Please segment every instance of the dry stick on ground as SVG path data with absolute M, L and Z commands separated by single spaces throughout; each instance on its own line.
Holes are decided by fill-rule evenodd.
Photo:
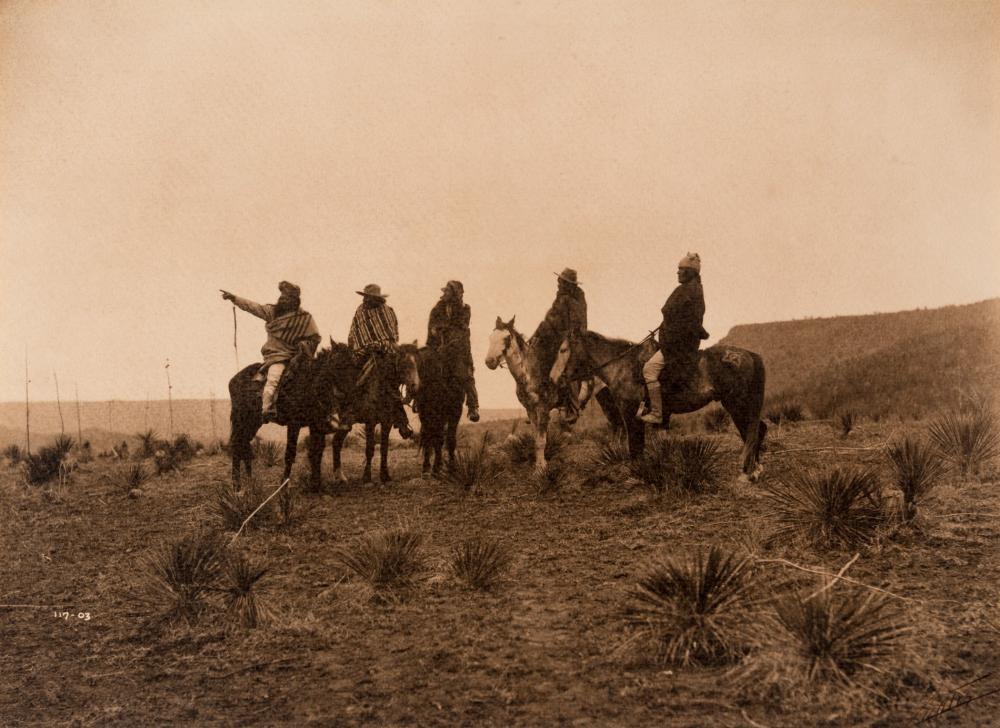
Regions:
M 290 478 L 286 478 L 275 490 L 272 494 L 261 503 L 243 522 L 238 530 L 234 535 L 230 542 L 230 545 L 235 542 L 236 538 L 240 535 L 247 524 L 253 517 L 258 512 L 283 488 L 290 482 Z
M 833 578 L 835 575 L 823 570 L 806 567 L 799 565 L 785 559 L 776 558 L 778 559 L 757 559 L 757 563 L 776 563 L 784 565 L 810 573 Z M 921 601 L 909 597 L 905 597 L 886 590 L 875 587 L 845 576 L 838 577 L 846 582 L 871 590 L 885 594 L 905 601 L 918 602 Z
M 838 580 L 842 578 L 844 574 L 850 566 L 854 564 L 861 554 L 858 552 L 852 557 L 829 582 L 815 591 L 807 597 L 804 601 L 808 601 L 819 595 L 833 586 Z
M 986 692 L 952 703 L 947 704 L 942 708 L 935 712 L 922 718 L 917 724 L 925 723 L 953 710 L 994 694 L 1000 693 L 1000 686 Z M 973 684 L 979 682 L 992 676 L 992 672 L 981 676 L 949 692 L 956 692 Z

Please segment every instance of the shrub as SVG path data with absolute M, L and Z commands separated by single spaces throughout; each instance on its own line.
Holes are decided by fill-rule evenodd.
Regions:
M 175 437 L 171 447 L 171 452 L 175 460 L 182 462 L 192 459 L 199 449 L 203 449 L 202 445 L 198 442 L 190 438 L 190 436 L 184 433 L 180 433 Z
M 475 492 L 480 486 L 494 482 L 501 472 L 499 464 L 492 458 L 488 451 L 489 433 L 485 431 L 477 448 L 463 448 L 456 453 L 454 460 L 447 469 L 443 478 L 446 483 L 456 486 L 467 493 Z
M 339 550 L 335 558 L 345 567 L 368 582 L 376 589 L 408 586 L 412 580 L 422 569 L 423 565 L 419 549 L 422 542 L 421 535 L 406 528 L 401 527 L 396 529 L 379 531 L 365 536 L 352 548 Z
M 725 431 L 730 420 L 729 414 L 721 407 L 712 407 L 703 415 L 703 422 L 704 428 L 707 432 L 720 433 Z
M 566 465 L 561 460 L 548 460 L 543 468 L 537 469 L 533 474 L 533 478 L 538 496 L 546 496 L 556 493 L 561 489 L 564 482 L 567 471 Z
M 223 584 L 222 591 L 226 614 L 244 628 L 255 628 L 269 621 L 272 612 L 262 598 L 259 583 L 268 571 L 266 567 L 252 561 L 242 554 L 236 553 L 225 559 L 222 571 Z
M 278 464 L 283 454 L 277 442 L 255 438 L 253 442 L 253 448 L 255 459 L 261 460 L 266 467 L 273 467 Z
M 892 655 L 898 645 L 899 639 L 906 631 L 902 625 L 899 613 L 887 595 L 862 588 L 840 589 L 827 583 L 823 591 L 805 598 L 798 592 L 788 593 L 778 598 L 775 604 L 777 622 L 791 640 L 797 654 L 804 664 L 805 676 L 808 680 L 832 679 L 849 684 L 853 683 L 852 676 L 862 669 L 878 670 L 877 663 Z
M 804 418 L 804 412 L 802 407 L 800 404 L 792 402 L 786 402 L 780 406 L 780 416 L 782 421 L 787 422 L 801 422 Z
M 10 444 L 4 448 L 2 455 L 9 460 L 11 465 L 17 465 L 22 461 L 24 454 L 21 448 L 16 444 Z
M 627 463 L 631 460 L 627 440 L 619 436 L 612 436 L 602 442 L 597 454 L 594 459 L 594 465 L 601 467 L 612 467 Z
M 157 475 L 162 475 L 166 473 L 180 470 L 181 463 L 180 459 L 176 458 L 171 448 L 169 443 L 159 442 L 153 456 L 155 470 Z
M 673 439 L 662 439 L 647 445 L 642 457 L 629 462 L 629 470 L 632 478 L 649 488 L 655 495 L 663 494 L 672 482 Z
M 238 490 L 229 483 L 221 483 L 216 487 L 214 500 L 209 504 L 210 513 L 219 520 L 224 530 L 237 532 L 244 522 L 270 495 L 255 478 L 243 478 L 242 487 Z M 269 503 L 246 527 L 251 528 L 267 520 L 271 506 Z
M 780 425 L 783 417 L 782 412 L 779 408 L 772 408 L 767 411 L 765 415 L 766 419 L 770 421 L 773 425 Z
M 451 554 L 450 567 L 454 576 L 472 588 L 482 590 L 489 590 L 495 586 L 504 572 L 508 570 L 512 560 L 508 548 L 499 541 L 477 536 L 466 540 L 452 548 Z
M 129 493 L 133 490 L 139 488 L 149 479 L 150 475 L 146 470 L 143 464 L 139 463 L 133 463 L 123 468 L 118 472 L 116 480 L 120 490 L 125 494 Z
M 190 624 L 197 621 L 208 605 L 207 600 L 213 590 L 219 571 L 224 545 L 216 534 L 206 532 L 187 536 L 177 541 L 161 544 L 147 560 L 145 577 L 142 586 L 142 595 L 147 603 L 159 613 L 159 618 L 164 621 L 182 620 Z
M 143 459 L 153 457 L 157 449 L 158 436 L 153 429 L 148 429 L 144 432 L 135 434 L 139 442 L 139 448 L 137 454 L 139 458 Z
M 65 458 L 70 453 L 74 446 L 74 440 L 68 436 L 63 434 L 56 437 L 52 444 L 53 449 L 58 452 L 60 459 Z
M 63 458 L 61 451 L 51 446 L 44 446 L 35 454 L 29 453 L 24 456 L 23 461 L 25 468 L 25 477 L 28 483 L 34 485 L 41 485 L 57 477 L 60 473 L 60 468 Z
M 856 415 L 853 411 L 847 410 L 841 412 L 837 417 L 837 424 L 839 425 L 842 438 L 843 437 L 847 437 L 854 427 L 856 419 Z
M 770 541 L 788 540 L 799 541 L 815 547 L 851 547 L 868 541 L 878 526 L 884 523 L 886 514 L 881 502 L 879 482 L 873 470 L 836 467 L 824 472 L 795 471 L 787 480 L 782 480 L 766 489 L 772 503 L 776 526 L 770 537 Z
M 697 437 L 681 439 L 676 443 L 671 461 L 675 481 L 684 490 L 690 493 L 702 493 L 717 485 L 721 477 L 723 464 L 718 442 L 710 439 Z
M 907 436 L 902 440 L 890 444 L 887 452 L 893 467 L 895 483 L 902 493 L 902 519 L 909 522 L 916 516 L 918 505 L 923 502 L 943 474 L 944 470 L 943 462 L 935 450 L 918 439 Z
M 981 465 L 1000 455 L 1000 428 L 994 415 L 987 409 L 981 408 L 968 413 L 948 413 L 931 422 L 929 426 L 929 434 L 933 442 L 945 459 L 957 466 L 963 476 L 971 473 L 978 475 Z
M 733 659 L 745 651 L 747 614 L 753 582 L 750 577 L 750 561 L 713 546 L 707 552 L 701 551 L 684 560 L 663 560 L 653 565 L 639 581 L 624 612 L 626 623 L 635 634 L 649 643 L 658 661 L 683 665 L 716 663 Z

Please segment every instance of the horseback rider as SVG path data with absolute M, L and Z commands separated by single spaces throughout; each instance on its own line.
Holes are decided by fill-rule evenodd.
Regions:
M 386 366 L 386 358 L 396 352 L 399 336 L 397 318 L 392 308 L 387 305 L 387 293 L 382 293 L 380 286 L 376 284 L 367 284 L 362 291 L 355 291 L 364 298 L 353 318 L 348 338 L 348 346 L 366 362 L 365 367 L 378 366 L 383 377 L 383 391 L 391 399 L 395 415 L 395 425 L 403 439 L 409 439 L 413 433 L 409 426 L 399 389 L 395 368 Z M 344 422 L 349 425 L 351 420 L 349 415 L 344 418 Z
M 557 275 L 557 294 L 553 303 L 530 340 L 530 345 L 538 350 L 537 369 L 532 375 L 537 382 L 548 380 L 550 372 L 563 342 L 587 329 L 587 305 L 584 293 L 579 283 L 576 269 L 566 268 Z M 564 378 L 558 383 L 560 400 L 564 407 L 565 420 L 568 425 L 575 422 L 579 414 L 579 383 L 568 383 Z
M 232 301 L 235 306 L 265 321 L 265 328 L 269 336 L 262 348 L 263 364 L 255 378 L 258 381 L 265 380 L 262 395 L 262 418 L 265 423 L 275 420 L 277 416 L 275 398 L 281 377 L 289 362 L 298 357 L 312 358 L 320 342 L 321 337 L 317 326 L 311 314 L 301 309 L 300 287 L 287 281 L 281 281 L 278 286 L 280 294 L 276 304 L 260 304 L 220 289 L 223 299 Z
M 643 374 L 650 400 L 650 410 L 641 416 L 642 421 L 651 424 L 663 424 L 669 420 L 669 409 L 664 413 L 664 402 L 679 394 L 691 379 L 697 370 L 698 352 L 701 340 L 709 337 L 702 326 L 705 309 L 703 290 L 700 275 L 700 256 L 696 253 L 689 253 L 678 262 L 677 276 L 679 284 L 670 295 L 661 310 L 663 320 L 659 329 L 659 351 L 652 356 L 643 367 Z
M 470 329 L 471 307 L 463 302 L 464 288 L 460 281 L 451 280 L 442 289 L 442 296 L 432 309 L 429 316 L 427 337 L 426 342 L 428 347 L 440 349 L 450 346 L 454 347 L 450 354 L 457 357 L 452 368 L 454 376 L 462 383 L 465 393 L 469 420 L 476 423 L 480 418 L 478 407 L 478 395 L 474 379 L 474 368 L 471 352 L 471 334 Z

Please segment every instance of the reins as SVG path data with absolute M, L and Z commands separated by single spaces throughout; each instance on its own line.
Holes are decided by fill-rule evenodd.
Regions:
M 599 365 L 592 365 L 585 374 L 577 374 L 571 377 L 568 377 L 568 381 L 573 382 L 582 381 L 590 378 L 609 365 L 623 358 L 631 352 L 641 347 L 654 338 L 656 328 L 648 333 L 646 337 L 636 343 L 632 344 L 611 358 Z

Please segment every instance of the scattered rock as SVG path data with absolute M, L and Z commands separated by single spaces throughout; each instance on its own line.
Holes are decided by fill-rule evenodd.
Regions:
M 143 491 L 138 488 L 134 488 L 129 491 L 129 497 L 135 499 L 139 498 L 143 495 Z

